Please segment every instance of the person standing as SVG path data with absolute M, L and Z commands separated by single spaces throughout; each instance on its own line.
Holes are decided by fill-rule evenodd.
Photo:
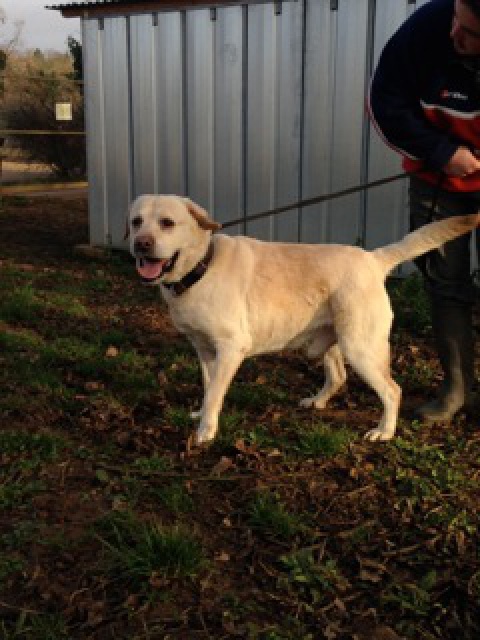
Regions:
M 373 123 L 383 140 L 402 155 L 404 168 L 410 173 L 410 225 L 413 230 L 435 219 L 477 212 L 480 208 L 480 0 L 430 0 L 409 16 L 384 47 L 372 79 L 368 99 L 368 109 Z M 472 311 L 475 295 L 470 256 L 471 236 L 467 234 L 420 258 L 416 263 L 423 274 L 431 305 L 432 326 L 437 350 L 444 377 L 437 398 L 416 409 L 417 416 L 425 422 L 448 422 L 461 410 L 472 410 L 474 403 L 475 368 Z M 480 235 L 476 230 L 477 253 L 480 257 Z

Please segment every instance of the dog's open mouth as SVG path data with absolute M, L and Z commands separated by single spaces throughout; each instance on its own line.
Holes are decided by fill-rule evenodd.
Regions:
M 170 259 L 158 259 L 142 257 L 137 257 L 136 266 L 138 272 L 144 282 L 149 283 L 153 283 L 160 279 L 165 273 L 169 273 L 173 269 L 179 254 L 178 250 Z

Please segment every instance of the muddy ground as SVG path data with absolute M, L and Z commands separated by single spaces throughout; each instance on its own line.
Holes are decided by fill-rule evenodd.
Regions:
M 362 437 L 380 418 L 378 399 L 354 375 L 326 411 L 313 413 L 298 407 L 300 399 L 315 389 L 322 377 L 321 367 L 294 353 L 258 358 L 243 365 L 225 402 L 220 438 L 204 452 L 190 449 L 187 440 L 194 426 L 188 416 L 201 397 L 200 375 L 191 349 L 172 327 L 158 292 L 141 287 L 128 256 L 115 252 L 93 259 L 74 252 L 75 245 L 88 242 L 86 199 L 16 198 L 4 199 L 0 219 L 0 637 L 41 639 L 208 639 L 239 638 L 264 640 L 351 639 L 473 640 L 480 637 L 480 539 L 479 532 L 480 442 L 479 415 L 457 417 L 452 425 L 421 426 L 414 418 L 413 407 L 432 395 L 441 378 L 427 321 L 419 319 L 419 304 L 408 291 L 395 298 L 399 306 L 393 339 L 392 368 L 405 393 L 397 439 L 389 443 L 367 443 Z

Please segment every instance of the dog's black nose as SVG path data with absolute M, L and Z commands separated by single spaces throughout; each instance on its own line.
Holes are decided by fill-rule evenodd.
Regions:
M 154 239 L 152 235 L 148 234 L 144 234 L 137 237 L 134 242 L 134 250 L 136 253 L 148 255 L 152 252 L 154 245 Z

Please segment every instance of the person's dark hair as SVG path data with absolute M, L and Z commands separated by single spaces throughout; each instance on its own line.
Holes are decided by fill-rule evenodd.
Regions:
M 462 1 L 475 15 L 477 17 L 480 19 L 480 0 L 462 0 Z

